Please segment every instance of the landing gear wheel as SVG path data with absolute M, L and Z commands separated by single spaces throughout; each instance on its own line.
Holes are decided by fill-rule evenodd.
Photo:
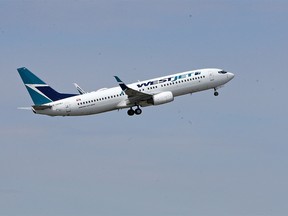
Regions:
M 218 93 L 216 88 L 214 88 L 214 96 L 218 96 L 220 94 Z
M 135 113 L 136 115 L 140 115 L 142 112 L 143 111 L 139 108 L 137 108 L 136 110 L 135 108 Z
M 133 116 L 135 112 L 134 111 L 131 107 L 127 112 L 127 113 L 129 116 Z

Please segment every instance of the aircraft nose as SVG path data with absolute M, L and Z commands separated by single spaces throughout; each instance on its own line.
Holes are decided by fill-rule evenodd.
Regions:
M 233 79 L 235 75 L 233 73 L 229 72 L 227 74 L 227 79 L 228 77 L 229 81 Z

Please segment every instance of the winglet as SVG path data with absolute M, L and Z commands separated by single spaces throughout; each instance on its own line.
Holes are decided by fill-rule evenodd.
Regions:
M 77 83 L 73 83 L 76 88 L 80 94 L 86 94 L 86 93 Z
M 123 83 L 121 79 L 117 76 L 114 76 L 117 82 L 119 82 Z
M 127 90 L 128 88 L 124 82 L 117 76 L 114 76 L 116 80 L 119 84 L 119 85 L 123 91 Z

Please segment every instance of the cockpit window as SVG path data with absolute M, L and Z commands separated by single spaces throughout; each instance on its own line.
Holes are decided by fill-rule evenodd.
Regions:
M 228 72 L 223 70 L 222 71 L 218 71 L 219 74 L 226 74 Z
M 200 72 L 195 72 L 195 75 L 200 75 L 202 73 Z

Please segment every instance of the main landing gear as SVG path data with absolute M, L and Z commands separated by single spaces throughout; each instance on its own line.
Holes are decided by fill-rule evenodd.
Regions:
M 214 88 L 214 96 L 218 96 L 220 94 L 218 93 L 216 88 Z
M 132 107 L 130 107 L 130 108 L 127 112 L 127 113 L 129 116 L 133 116 L 134 114 L 139 115 L 143 112 L 142 111 L 139 107 L 138 105 L 137 107 L 134 111 Z

